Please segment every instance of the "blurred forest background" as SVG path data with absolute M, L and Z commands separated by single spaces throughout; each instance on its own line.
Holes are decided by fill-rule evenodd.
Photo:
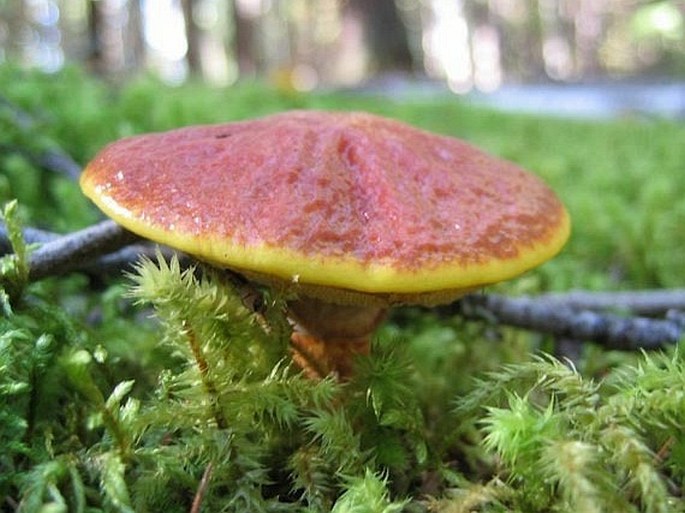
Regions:
M 196 77 L 210 83 L 225 85 L 244 79 L 263 78 L 281 87 L 305 91 L 320 87 L 357 87 L 375 78 L 430 79 L 446 83 L 454 92 L 491 91 L 506 83 L 571 82 L 612 79 L 681 79 L 685 74 L 685 0 L 179 0 L 0 0 L 0 59 L 54 72 L 70 62 L 82 62 L 93 72 L 115 82 L 147 70 L 174 84 Z

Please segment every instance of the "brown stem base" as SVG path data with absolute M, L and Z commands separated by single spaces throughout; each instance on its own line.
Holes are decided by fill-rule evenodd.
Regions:
M 307 333 L 295 331 L 291 337 L 291 351 L 293 360 L 305 373 L 309 377 L 313 379 L 321 379 L 331 375 L 343 381 L 349 379 L 353 374 L 354 361 L 357 356 L 370 354 L 370 344 L 368 338 L 363 338 L 344 340 L 338 340 L 334 342 L 325 342 Z
M 332 374 L 341 380 L 348 380 L 353 374 L 354 361 L 358 355 L 368 355 L 370 350 L 370 337 L 385 315 L 385 309 L 376 306 L 338 305 L 317 299 L 300 297 L 297 301 L 289 302 L 290 316 L 296 324 L 291 340 L 293 359 L 309 376 L 315 379 L 321 379 Z

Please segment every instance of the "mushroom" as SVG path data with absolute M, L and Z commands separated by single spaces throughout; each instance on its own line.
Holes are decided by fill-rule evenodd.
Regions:
M 433 134 L 394 120 L 359 112 L 293 111 L 247 121 L 184 128 L 126 138 L 108 145 L 87 166 L 80 180 L 83 191 L 112 219 L 136 234 L 183 251 L 203 261 L 238 272 L 251 280 L 287 291 L 289 314 L 295 325 L 292 340 L 295 360 L 312 375 L 336 374 L 345 380 L 350 376 L 355 355 L 369 353 L 369 338 L 383 319 L 387 308 L 398 303 L 430 305 L 449 302 L 468 292 L 517 276 L 556 255 L 569 236 L 570 220 L 562 203 L 540 179 L 509 162 L 489 155 L 459 139 Z

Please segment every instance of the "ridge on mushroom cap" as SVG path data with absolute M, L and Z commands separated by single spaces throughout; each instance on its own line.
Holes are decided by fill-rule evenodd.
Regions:
M 566 210 L 554 193 L 537 177 L 508 162 L 489 155 L 460 140 L 432 134 L 400 122 L 365 113 L 294 111 L 249 121 L 191 127 L 131 137 L 110 144 L 89 163 L 80 179 L 84 192 L 108 215 L 131 231 L 222 266 L 278 280 L 364 293 L 407 296 L 474 288 L 513 277 L 549 259 L 560 250 L 569 235 L 570 223 Z

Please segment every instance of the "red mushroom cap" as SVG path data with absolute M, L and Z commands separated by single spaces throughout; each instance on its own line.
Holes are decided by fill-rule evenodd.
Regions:
M 297 283 L 301 286 L 383 297 L 386 301 L 421 301 L 426 297 L 449 299 L 469 290 L 513 277 L 555 256 L 569 236 L 570 222 L 566 210 L 554 193 L 537 177 L 508 162 L 489 155 L 461 140 L 430 133 L 399 122 L 364 113 L 295 111 L 249 121 L 206 126 L 193 126 L 162 133 L 141 135 L 114 142 L 99 153 L 86 168 L 80 181 L 84 191 L 108 216 L 135 233 L 179 249 L 209 262 L 272 281 Z

